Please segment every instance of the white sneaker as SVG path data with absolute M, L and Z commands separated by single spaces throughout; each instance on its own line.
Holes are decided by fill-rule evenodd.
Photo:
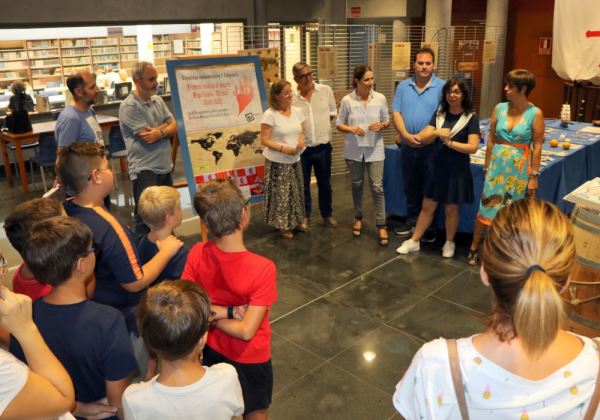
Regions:
M 442 256 L 445 258 L 453 258 L 455 250 L 455 244 L 454 242 L 446 241 L 443 247 L 442 252 Z
M 420 251 L 420 243 L 411 239 L 407 239 L 409 240 L 404 241 L 401 246 L 397 248 L 396 252 L 400 254 L 405 255 L 411 252 L 415 252 Z

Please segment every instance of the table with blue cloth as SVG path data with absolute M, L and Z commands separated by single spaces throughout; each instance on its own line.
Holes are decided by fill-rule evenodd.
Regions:
M 552 119 L 545 119 L 545 140 L 543 146 L 543 151 L 559 152 L 565 156 L 543 154 L 537 197 L 556 204 L 564 213 L 569 213 L 573 209 L 573 204 L 565 201 L 563 197 L 583 183 L 600 175 L 600 134 L 582 133 L 581 130 L 592 125 L 584 123 L 569 123 L 567 127 L 561 127 L 560 120 Z M 401 157 L 402 149 L 395 145 L 386 146 L 383 182 L 385 191 L 386 211 L 389 216 L 396 216 L 405 217 L 407 213 L 405 195 L 403 189 L 403 179 L 401 167 Z M 483 164 L 471 163 L 471 170 L 473 178 L 474 202 L 470 204 L 462 204 L 460 212 L 459 232 L 472 233 L 476 216 L 479 208 L 480 198 L 483 187 Z M 554 148 L 550 146 L 550 139 L 557 139 L 561 143 L 568 138 L 573 147 L 568 150 L 564 150 L 560 147 Z M 438 211 L 434 224 L 439 228 L 444 228 L 444 211 Z M 487 139 L 489 120 L 481 120 L 480 126 L 485 139 Z

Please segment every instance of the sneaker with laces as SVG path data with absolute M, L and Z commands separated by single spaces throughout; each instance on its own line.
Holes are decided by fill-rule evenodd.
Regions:
M 409 224 L 404 223 L 394 229 L 395 233 L 395 234 L 400 236 L 411 235 L 414 231 L 414 226 L 410 226 Z
M 454 242 L 446 241 L 442 249 L 442 254 L 443 258 L 453 258 L 455 250 L 455 244 Z
M 405 255 L 411 252 L 415 252 L 420 251 L 420 243 L 417 241 L 412 240 L 412 238 L 403 242 L 401 246 L 397 248 L 396 252 L 402 255 Z
M 422 242 L 427 243 L 432 243 L 436 242 L 437 238 L 437 233 L 435 229 L 429 229 L 424 233 L 422 238 L 421 239 Z
M 332 216 L 324 218 L 323 217 L 323 222 L 326 227 L 335 227 L 339 224 L 338 223 Z

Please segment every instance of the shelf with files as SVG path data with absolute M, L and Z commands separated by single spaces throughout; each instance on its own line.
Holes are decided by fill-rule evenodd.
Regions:
M 27 52 L 25 42 L 21 41 L 0 41 L 0 89 L 5 89 L 16 80 L 20 80 L 28 83 L 31 81 L 31 77 Z
M 55 39 L 51 40 L 42 40 L 26 41 L 32 82 L 33 88 L 38 88 L 45 85 L 45 79 L 52 79 L 52 81 L 58 80 L 62 83 L 62 66 L 60 54 L 60 47 L 59 40 Z

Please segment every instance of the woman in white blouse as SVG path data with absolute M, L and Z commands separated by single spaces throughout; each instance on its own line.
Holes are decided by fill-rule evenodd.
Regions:
M 373 90 L 374 78 L 372 70 L 367 65 L 359 65 L 354 68 L 352 85 L 356 89 L 342 99 L 336 125 L 339 131 L 345 133 L 344 157 L 348 166 L 351 179 L 355 218 L 352 230 L 355 237 L 359 237 L 362 231 L 363 209 L 362 196 L 365 170 L 367 171 L 375 210 L 376 225 L 378 229 L 378 243 L 382 246 L 387 246 L 389 242 L 386 224 L 385 203 L 383 186 L 384 148 L 383 135 L 382 131 L 390 125 L 389 114 L 385 96 Z
M 493 308 L 487 332 L 456 340 L 438 339 L 425 344 L 416 354 L 411 365 L 398 385 L 393 400 L 396 409 L 407 419 L 547 419 L 554 418 L 567 419 L 594 418 L 597 402 L 593 395 L 600 396 L 596 383 L 599 371 L 599 353 L 596 341 L 562 330 L 563 303 L 559 293 L 565 289 L 575 256 L 573 230 L 569 220 L 555 205 L 536 199 L 523 199 L 501 209 L 493 221 L 482 251 L 481 280 L 493 289 Z
M 301 111 L 291 106 L 292 98 L 292 92 L 290 83 L 282 79 L 271 85 L 268 100 L 270 107 L 263 115 L 261 123 L 261 142 L 265 159 L 265 175 L 264 212 L 265 222 L 279 230 L 283 238 L 290 239 L 294 236 L 294 230 L 305 231 L 303 223 L 305 217 L 302 169 L 299 156 L 304 149 L 304 136 L 302 128 L 304 117 Z

